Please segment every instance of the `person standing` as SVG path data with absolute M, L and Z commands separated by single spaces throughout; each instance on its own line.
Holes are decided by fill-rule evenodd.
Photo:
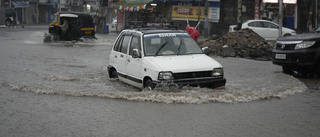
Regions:
M 32 19 L 33 23 L 34 24 L 38 23 L 36 21 L 36 13 L 35 11 L 32 15 Z

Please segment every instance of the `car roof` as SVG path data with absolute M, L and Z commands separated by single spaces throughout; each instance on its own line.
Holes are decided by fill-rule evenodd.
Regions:
M 139 28 L 135 29 L 126 29 L 122 31 L 140 32 L 144 34 L 148 34 L 161 33 L 188 33 L 184 30 L 178 30 L 162 29 L 146 28 Z
M 247 22 L 260 21 L 266 22 L 270 22 L 274 23 L 274 22 L 267 20 L 253 19 L 251 20 L 247 20 L 243 21 L 243 23 Z
M 69 14 L 82 15 L 89 15 L 89 13 L 83 12 L 79 12 L 67 11 L 64 11 L 60 12 L 57 13 L 61 14 Z

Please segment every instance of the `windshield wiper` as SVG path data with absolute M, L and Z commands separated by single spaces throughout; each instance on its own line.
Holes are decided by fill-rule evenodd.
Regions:
M 155 55 L 156 57 L 160 51 L 168 42 L 167 40 L 165 43 L 161 45 L 161 46 L 157 51 Z
M 178 50 L 177 56 L 178 55 L 180 54 L 180 49 L 182 45 L 182 38 L 180 41 L 180 44 L 177 50 Z

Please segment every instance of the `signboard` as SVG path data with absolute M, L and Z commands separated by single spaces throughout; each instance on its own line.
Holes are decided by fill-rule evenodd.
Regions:
M 297 4 L 297 0 L 283 0 L 283 3 L 286 4 Z M 278 0 L 264 0 L 261 2 L 266 3 L 278 3 Z
M 199 15 L 201 16 L 200 17 L 200 19 L 204 19 L 205 15 L 204 16 L 205 10 L 204 3 L 200 3 L 200 7 L 198 5 L 199 3 L 197 2 L 191 2 L 185 3 L 187 2 L 183 2 L 179 3 L 174 3 L 172 6 L 172 17 L 175 18 L 191 18 L 198 19 Z M 218 21 L 220 18 L 220 0 L 207 0 L 209 1 L 208 10 L 208 19 L 212 21 L 213 20 Z M 200 14 L 199 13 L 199 9 L 200 9 Z
M 198 6 L 187 6 L 173 5 L 172 8 L 172 17 L 177 18 L 175 17 L 180 18 L 187 18 L 185 17 L 192 18 L 198 18 L 199 14 L 200 14 L 200 18 L 204 19 L 204 7 L 200 7 L 200 13 L 199 13 L 198 9 L 199 10 Z
M 208 17 L 208 19 L 215 20 L 219 20 L 220 18 L 220 2 L 210 2 L 209 12 Z
M 254 7 L 254 19 L 260 19 L 260 7 L 259 0 L 255 0 Z

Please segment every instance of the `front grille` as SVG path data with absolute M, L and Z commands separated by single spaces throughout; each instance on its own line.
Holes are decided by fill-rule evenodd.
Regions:
M 200 71 L 198 72 L 192 72 L 178 73 L 174 73 L 173 75 L 174 79 L 180 79 L 195 78 L 210 77 L 212 77 L 212 71 Z
M 276 49 L 279 50 L 294 50 L 296 45 L 297 44 L 285 44 L 277 43 L 276 45 Z

